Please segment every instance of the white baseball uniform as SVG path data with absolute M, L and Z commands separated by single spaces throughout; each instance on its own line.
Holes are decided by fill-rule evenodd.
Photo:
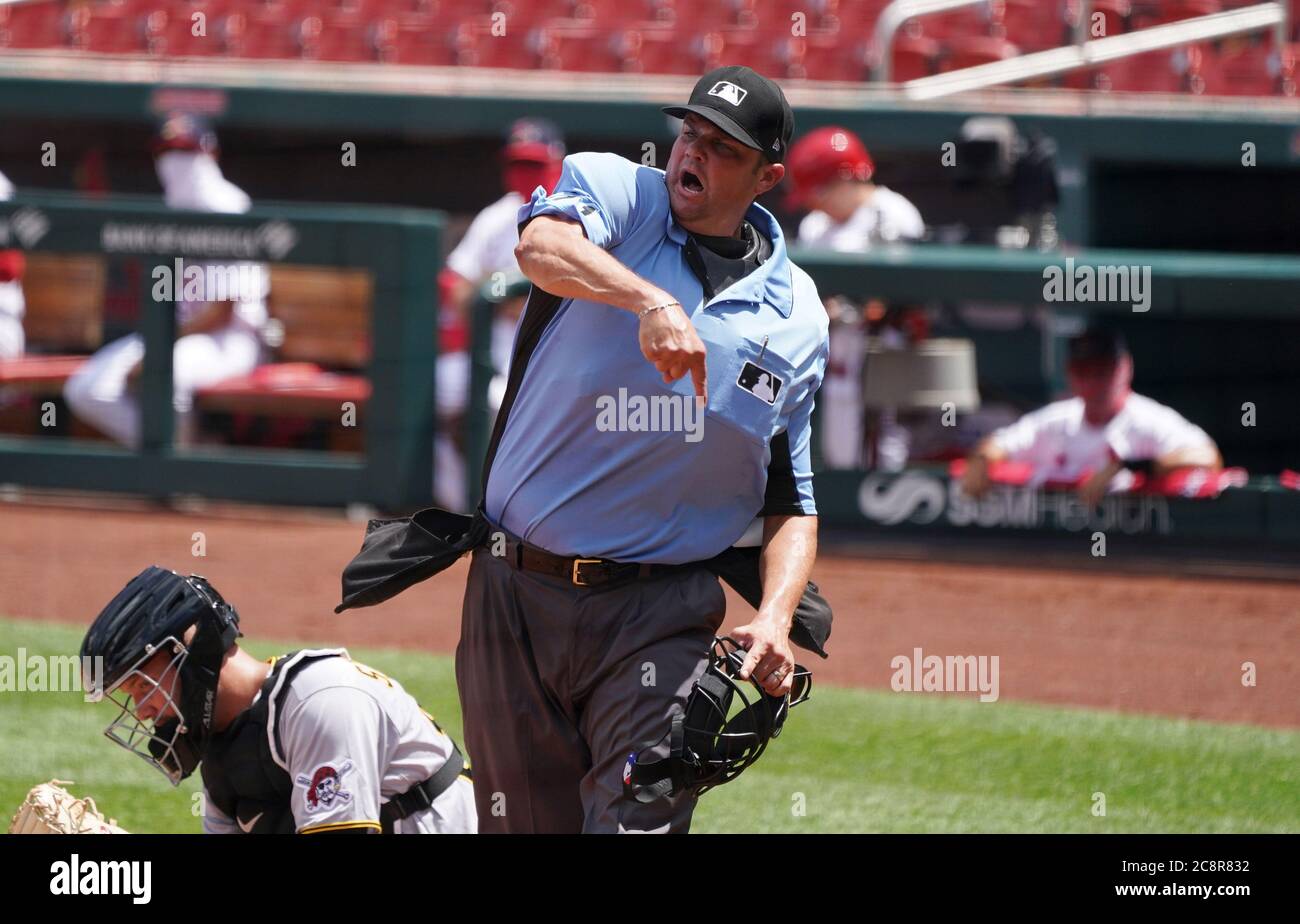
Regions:
M 836 324 L 831 327 L 830 363 L 820 397 L 825 424 L 822 430 L 823 457 L 829 467 L 850 468 L 862 465 L 863 427 L 863 365 L 866 350 L 865 333 L 857 326 Z M 845 252 L 865 252 L 883 243 L 919 239 L 925 232 L 924 220 L 914 205 L 903 196 L 883 186 L 876 186 L 870 198 L 845 221 L 836 223 L 826 212 L 812 211 L 800 223 L 798 237 L 801 246 Z M 881 421 L 881 431 L 877 442 L 878 468 L 898 471 L 906 465 L 910 445 L 910 433 L 898 424 L 892 412 L 884 412 Z
M 0 281 L 0 360 L 21 357 L 25 351 L 25 339 L 22 321 L 25 311 L 25 303 L 21 280 Z M 14 187 L 5 175 L 0 172 L 0 201 L 11 199 L 14 194 Z
M 380 828 L 380 805 L 436 774 L 453 752 L 454 743 L 396 680 L 350 659 L 345 649 L 331 649 L 343 656 L 317 659 L 300 668 L 286 684 L 284 672 L 270 694 L 273 702 L 266 726 L 273 757 L 294 782 L 290 803 L 298 833 L 307 833 L 346 828 Z M 395 823 L 394 834 L 477 833 L 477 820 L 472 784 L 463 774 L 426 809 Z M 209 797 L 205 798 L 204 833 L 237 834 L 240 822 L 223 813 Z M 319 650 L 296 653 L 293 657 L 323 653 Z
M 475 282 L 483 280 L 493 272 L 519 270 L 513 251 L 518 240 L 517 225 L 518 210 L 525 200 L 516 192 L 510 191 L 478 213 L 460 241 L 447 258 L 447 266 L 465 279 Z
M 1005 453 L 1011 461 L 1031 463 L 1034 469 L 1032 484 L 1037 485 L 1049 481 L 1074 482 L 1090 471 L 1097 471 L 1109 462 L 1112 453 L 1124 460 L 1152 459 L 1176 450 L 1207 445 L 1212 442 L 1204 430 L 1187 420 L 1175 410 L 1134 392 L 1129 395 L 1121 411 L 1103 427 L 1095 427 L 1084 420 L 1084 401 L 1077 397 L 1054 402 L 1021 417 L 1017 422 L 994 432 L 990 438 L 993 445 Z M 1123 491 L 1132 485 L 1132 473 L 1121 470 L 1110 483 L 1109 491 Z
M 242 285 L 230 322 L 217 330 L 178 337 L 173 349 L 173 403 L 177 416 L 178 443 L 187 443 L 193 426 L 192 400 L 195 390 L 254 370 L 264 359 L 261 334 L 268 318 L 266 303 L 269 285 L 269 268 L 253 263 L 256 272 L 239 277 L 254 280 L 251 285 Z M 140 439 L 140 408 L 128 388 L 127 375 L 144 356 L 144 341 L 140 334 L 130 334 L 114 341 L 98 350 L 65 385 L 64 397 L 72 412 L 126 446 L 137 447 Z M 167 151 L 156 160 L 157 171 L 168 207 L 222 213 L 243 213 L 252 206 L 248 195 L 224 178 L 213 156 L 201 152 Z M 180 302 L 177 307 L 178 326 L 191 319 L 205 303 Z
M 496 272 L 516 274 L 520 271 L 513 251 L 518 242 L 517 214 L 525 199 L 511 190 L 481 211 L 471 223 L 465 234 L 447 258 L 447 266 L 463 278 L 479 286 Z M 437 364 L 437 411 L 442 418 L 454 417 L 464 412 L 468 404 L 469 390 L 470 356 L 465 350 L 440 355 Z M 451 509 L 461 509 L 465 503 L 465 464 L 449 435 L 440 432 L 435 440 L 435 496 L 440 504 Z M 503 397 L 517 321 L 509 318 L 498 318 L 493 322 L 491 350 L 495 374 L 489 386 L 489 405 L 494 413 Z
M 883 186 L 876 186 L 870 198 L 864 203 L 844 222 L 835 222 L 823 211 L 812 211 L 800 223 L 798 237 L 800 245 L 835 250 L 841 252 L 863 252 L 882 243 L 919 239 L 924 235 L 925 227 L 920 213 L 907 198 Z

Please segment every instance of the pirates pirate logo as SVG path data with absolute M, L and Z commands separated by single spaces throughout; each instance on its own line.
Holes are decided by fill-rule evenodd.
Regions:
M 352 794 L 343 787 L 342 778 L 354 768 L 351 760 L 345 760 L 336 767 L 333 763 L 323 764 L 316 768 L 311 775 L 299 774 L 296 779 L 299 786 L 305 787 L 305 803 L 307 812 L 317 812 L 328 811 L 339 805 L 347 805 L 352 799 Z

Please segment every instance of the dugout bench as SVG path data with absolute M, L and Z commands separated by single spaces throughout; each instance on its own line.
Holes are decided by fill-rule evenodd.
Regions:
M 103 280 L 91 266 L 133 260 L 147 269 L 136 277 L 146 355 L 141 377 L 142 445 L 138 452 L 93 440 L 0 437 L 0 483 L 121 491 L 159 497 L 186 492 L 253 501 L 338 506 L 359 502 L 394 509 L 427 504 L 431 493 L 437 315 L 436 274 L 441 262 L 442 215 L 424 210 L 266 205 L 242 215 L 177 212 L 146 196 L 96 200 L 48 192 L 0 203 L 0 247 L 21 247 L 41 274 L 43 262 L 56 283 L 24 286 L 40 293 L 28 307 L 28 339 L 45 348 L 65 342 L 39 332 L 46 321 L 84 332 L 79 351 L 30 356 L 0 365 L 0 387 L 41 397 L 54 396 L 103 336 L 93 330 L 93 298 L 103 298 Z M 277 316 L 285 336 L 278 346 L 286 365 L 263 372 L 260 378 L 195 397 L 200 408 L 269 412 L 342 413 L 342 402 L 355 399 L 366 438 L 356 451 L 335 453 L 198 446 L 183 452 L 172 445 L 171 346 L 175 337 L 175 304 L 153 299 L 150 266 L 170 264 L 176 258 L 211 261 L 254 260 L 269 264 L 283 294 Z M 328 360 L 352 363 L 356 371 L 307 366 L 297 357 L 314 352 Z

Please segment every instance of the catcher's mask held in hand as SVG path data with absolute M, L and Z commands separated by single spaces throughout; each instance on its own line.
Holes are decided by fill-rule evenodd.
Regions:
M 118 715 L 105 729 L 106 736 L 157 768 L 176 786 L 198 766 L 213 730 L 218 679 L 225 653 L 239 636 L 238 614 L 201 575 L 184 576 L 151 565 L 131 580 L 94 620 L 82 644 L 81 657 L 103 658 L 102 689 L 91 690 L 94 701 L 107 697 L 121 709 Z M 150 677 L 142 668 L 161 651 L 171 656 L 159 678 Z M 121 687 L 131 678 L 153 691 L 134 702 Z M 153 719 L 141 718 L 138 711 L 143 701 L 157 706 Z M 188 645 L 183 640 L 190 626 L 196 629 Z
M 767 694 L 752 676 L 748 682 L 738 677 L 747 654 L 731 637 L 715 638 L 707 667 L 694 686 L 683 711 L 675 715 L 667 735 L 671 747 L 667 758 L 641 760 L 637 754 L 647 754 L 664 739 L 629 755 L 623 778 L 625 796 L 643 803 L 685 792 L 697 796 L 738 776 L 762 754 L 769 741 L 780 734 L 790 707 L 808 700 L 811 689 L 811 672 L 796 663 L 791 694 L 779 697 Z

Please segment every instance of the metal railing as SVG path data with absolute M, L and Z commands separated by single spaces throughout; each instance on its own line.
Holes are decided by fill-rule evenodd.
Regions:
M 897 31 L 910 19 L 958 9 L 983 5 L 988 6 L 988 0 L 896 0 L 880 12 L 874 29 L 873 46 L 877 58 L 873 71 L 873 79 L 879 82 L 890 82 L 892 78 L 892 44 Z
M 914 100 L 932 99 L 960 92 L 1068 72 L 1143 53 L 1234 35 L 1273 29 L 1279 48 L 1287 39 L 1290 15 L 1285 2 L 1278 0 L 1169 23 L 1116 36 L 1087 40 L 1090 2 L 1083 0 L 1074 29 L 1075 44 L 905 82 L 900 86 L 906 98 Z M 890 81 L 892 74 L 892 44 L 896 33 L 908 19 L 986 3 L 988 0 L 895 0 L 878 18 L 874 40 L 877 59 L 874 73 L 877 80 Z

